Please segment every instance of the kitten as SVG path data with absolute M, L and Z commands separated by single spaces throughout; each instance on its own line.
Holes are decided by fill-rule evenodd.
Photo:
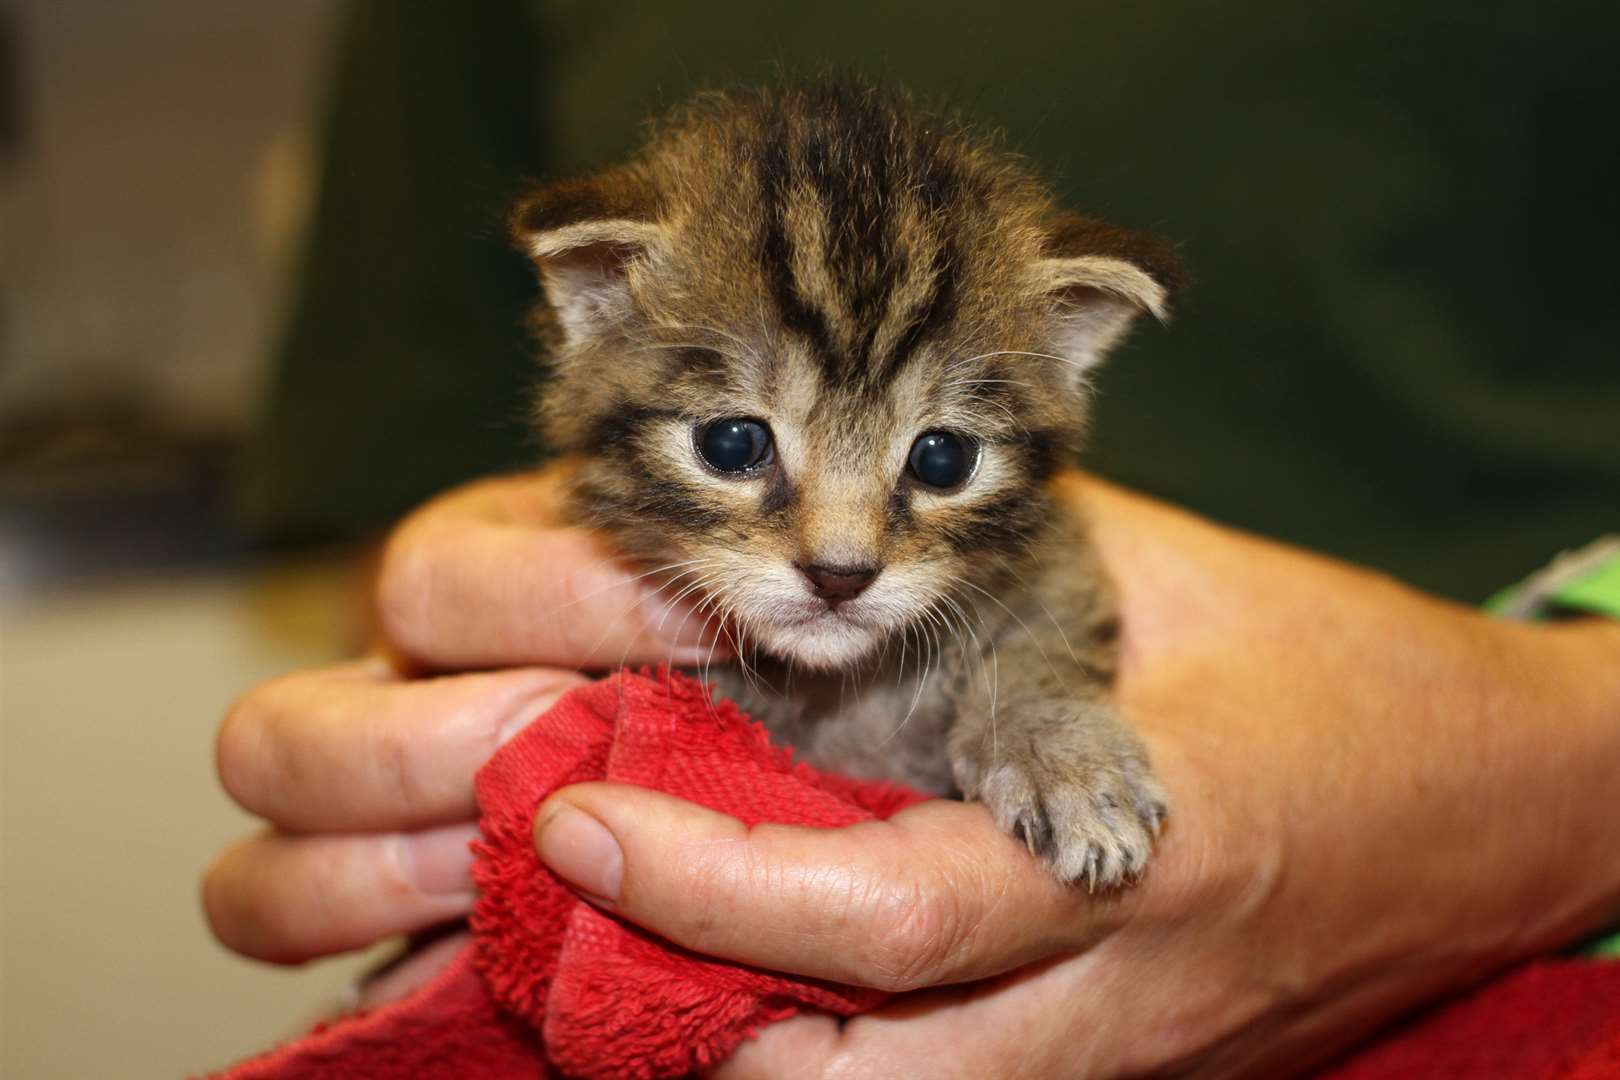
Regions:
M 980 800 L 1063 880 L 1110 887 L 1142 870 L 1167 809 L 1142 747 L 1109 698 L 1119 625 L 1108 584 L 1078 522 L 1049 490 L 1049 480 L 1078 447 L 1092 369 L 1140 311 L 1162 318 L 1178 273 L 1175 257 L 1155 239 L 1056 210 L 1046 189 L 1011 155 L 882 91 L 832 83 L 703 96 L 659 123 L 641 154 L 620 168 L 528 191 L 511 216 L 516 239 L 538 264 L 546 299 L 536 317 L 554 366 L 541 411 L 550 445 L 578 459 L 575 512 L 737 636 L 740 661 L 713 674 L 720 688 L 817 766 Z

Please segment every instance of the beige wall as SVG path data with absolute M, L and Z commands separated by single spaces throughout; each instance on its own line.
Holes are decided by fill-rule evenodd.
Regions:
M 170 1080 L 254 1053 L 301 1027 L 354 976 L 356 959 L 286 971 L 237 959 L 214 944 L 196 902 L 198 876 L 216 849 L 254 826 L 219 791 L 211 770 L 212 730 L 227 703 L 248 684 L 291 668 L 326 661 L 342 649 L 349 601 L 347 565 L 328 562 L 48 592 L 0 606 L 0 1074 L 11 1080 L 108 1077 Z

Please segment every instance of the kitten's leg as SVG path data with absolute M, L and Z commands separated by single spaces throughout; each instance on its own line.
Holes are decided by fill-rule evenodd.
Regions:
M 1023 603 L 1012 599 L 984 652 L 985 669 L 966 673 L 948 746 L 953 772 L 964 795 L 985 803 L 1000 826 L 1023 840 L 1065 882 L 1085 881 L 1092 889 L 1114 886 L 1142 871 L 1167 811 L 1166 796 L 1152 772 L 1143 744 L 1121 719 L 1109 692 L 1115 663 L 1114 635 L 1117 627 L 1106 582 L 1077 575 L 1067 582 L 1044 581 Z

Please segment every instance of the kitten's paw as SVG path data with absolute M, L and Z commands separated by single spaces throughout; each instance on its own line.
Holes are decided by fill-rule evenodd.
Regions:
M 965 795 L 985 804 L 1001 827 L 1019 839 L 1045 861 L 1055 876 L 1066 883 L 1083 882 L 1093 891 L 1122 885 L 1143 870 L 1167 813 L 1167 799 L 1135 738 L 1124 732 L 1102 745 L 1055 731 L 1020 746 L 1003 746 L 992 762 L 989 754 L 965 756 L 954 762 L 957 780 Z

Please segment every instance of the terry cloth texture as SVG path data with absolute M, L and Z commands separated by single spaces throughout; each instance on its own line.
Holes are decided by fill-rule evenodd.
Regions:
M 925 796 L 895 785 L 856 782 L 818 772 L 769 744 L 762 728 L 729 702 L 712 703 L 703 685 L 674 673 L 655 675 L 623 674 L 571 692 L 497 753 L 476 777 L 483 840 L 474 844 L 479 897 L 471 921 L 475 944 L 429 984 L 402 1001 L 316 1029 L 304 1039 L 225 1073 L 228 1080 L 497 1080 L 556 1076 L 645 1078 L 682 1076 L 724 1059 L 758 1028 L 809 1008 L 846 1016 L 872 1009 L 888 996 L 880 992 L 768 972 L 693 954 L 609 916 L 581 901 L 537 860 L 532 837 L 533 816 L 544 797 L 561 786 L 603 779 L 663 790 L 754 824 L 768 821 L 834 828 L 889 816 Z

